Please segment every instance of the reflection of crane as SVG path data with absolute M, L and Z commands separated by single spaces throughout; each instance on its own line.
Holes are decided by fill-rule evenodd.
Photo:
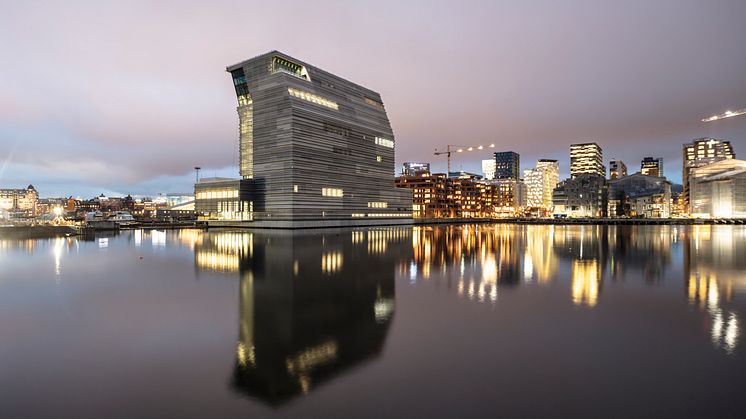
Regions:
M 733 111 L 727 110 L 725 113 L 708 117 L 700 120 L 703 122 L 709 122 L 716 121 L 721 119 L 733 117 L 746 114 L 746 108 L 742 108 L 744 109 L 739 109 L 735 111 Z
M 455 152 L 459 153 L 467 151 L 466 152 L 477 150 L 482 150 L 487 147 L 488 148 L 493 148 L 496 146 L 494 144 L 490 144 L 487 146 L 477 145 L 479 146 L 464 146 L 450 144 L 446 146 L 446 150 L 442 150 L 440 151 L 436 149 L 434 153 L 436 156 L 445 154 L 447 157 L 447 168 L 448 174 L 450 177 L 451 167 L 451 153 Z M 452 151 L 451 147 L 459 147 L 456 149 Z

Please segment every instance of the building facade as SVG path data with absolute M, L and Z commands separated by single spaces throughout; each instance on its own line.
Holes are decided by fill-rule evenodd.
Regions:
M 617 159 L 612 159 L 609 163 L 609 178 L 613 180 L 616 179 L 627 176 L 628 175 L 627 168 L 626 164 L 622 161 Z
M 605 176 L 596 174 L 582 174 L 573 178 L 560 182 L 554 190 L 553 196 L 554 214 L 556 216 L 576 218 L 593 217 L 606 217 L 608 193 Z
M 482 160 L 482 171 L 484 179 L 491 180 L 495 178 L 496 164 L 494 158 L 492 159 Z
M 37 214 L 38 193 L 32 185 L 29 185 L 26 189 L 0 189 L 0 209 L 9 212 L 22 213 L 33 216 Z
M 671 214 L 671 183 L 665 177 L 649 176 L 637 173 L 632 175 L 614 180 L 609 182 L 608 203 L 608 217 L 668 218 Z
M 585 174 L 594 174 L 600 176 L 605 177 L 605 169 L 603 163 L 602 148 L 596 143 L 580 143 L 570 145 L 570 161 L 571 159 L 570 173 L 572 178 Z
M 644 157 L 641 163 L 641 168 L 640 173 L 644 175 L 650 176 L 663 177 L 663 158 Z
M 552 210 L 553 204 L 552 200 L 553 196 L 553 191 L 559 181 L 559 166 L 557 160 L 542 159 L 537 162 L 536 168 L 525 170 L 523 180 L 526 190 L 526 201 L 525 206 L 533 213 L 540 216 L 544 216 L 550 214 Z
M 686 213 L 693 212 L 691 207 L 690 196 L 689 174 L 694 168 L 705 166 L 717 161 L 728 159 L 735 159 L 735 154 L 732 145 L 727 141 L 711 138 L 698 138 L 683 146 L 683 166 L 682 177 L 683 191 L 680 198 L 681 204 Z
M 519 179 L 520 175 L 520 158 L 519 154 L 511 151 L 504 152 L 495 152 L 494 154 L 495 166 L 494 179 Z
M 708 218 L 746 218 L 746 161 L 734 159 L 725 159 L 695 168 L 690 171 L 690 193 L 691 215 L 695 217 Z
M 239 129 L 240 175 L 246 186 L 237 186 L 239 199 L 248 199 L 238 207 L 250 208 L 252 225 L 285 228 L 380 224 L 412 223 L 412 200 L 408 191 L 393 186 L 395 140 L 381 97 L 378 93 L 279 52 L 273 51 L 226 68 L 232 78 L 238 102 Z M 241 191 L 250 191 L 245 197 Z

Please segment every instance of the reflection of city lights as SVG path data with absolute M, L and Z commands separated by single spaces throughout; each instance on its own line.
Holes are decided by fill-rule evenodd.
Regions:
M 195 262 L 198 268 L 224 272 L 238 272 L 239 268 L 239 257 L 236 255 L 210 251 L 200 249 L 195 254 Z
M 102 249 L 108 247 L 108 238 L 99 238 L 98 241 L 98 247 Z
M 134 242 L 136 247 L 137 247 L 141 246 L 142 240 L 143 231 L 139 229 L 134 231 Z
M 599 268 L 598 261 L 594 260 L 574 260 L 572 263 L 572 300 L 575 305 L 581 305 L 585 304 L 589 307 L 593 307 L 597 304 L 600 282 Z
M 375 318 L 377 323 L 386 323 L 392 318 L 394 310 L 394 299 L 390 298 L 379 298 L 375 301 L 374 308 Z
M 339 271 L 342 267 L 343 257 L 341 252 L 328 252 L 321 255 L 321 266 L 322 272 L 327 273 L 331 273 Z
M 166 244 L 166 231 L 155 230 L 151 230 L 151 240 L 152 246 L 165 246 Z

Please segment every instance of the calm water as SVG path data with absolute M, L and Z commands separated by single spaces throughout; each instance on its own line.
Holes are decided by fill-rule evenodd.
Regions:
M 372 418 L 572 416 L 577 417 L 743 417 L 746 407 L 746 353 L 743 333 L 746 311 L 746 228 L 737 226 L 641 227 L 467 225 L 407 228 L 379 228 L 300 233 L 274 232 L 131 231 L 107 238 L 0 241 L 0 417 L 150 418 L 247 417 L 368 417 Z

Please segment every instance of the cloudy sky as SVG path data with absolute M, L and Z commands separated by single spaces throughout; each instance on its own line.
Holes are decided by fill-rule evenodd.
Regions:
M 24 1 L 0 0 L 0 187 L 21 187 L 33 182 L 43 196 L 176 192 L 192 190 L 194 165 L 202 166 L 204 175 L 237 175 L 237 120 L 233 87 L 224 67 L 275 48 L 381 93 L 397 138 L 397 161 L 432 161 L 436 170 L 445 170 L 445 158 L 432 156 L 432 151 L 448 144 L 496 144 L 498 149 L 520 152 L 523 168 L 531 167 L 538 158 L 558 158 L 563 174 L 569 171 L 569 143 L 595 141 L 602 145 L 606 162 L 614 156 L 639 170 L 639 160 L 646 155 L 664 157 L 666 175 L 679 182 L 681 175 L 681 144 L 697 137 L 710 136 L 732 140 L 737 156 L 746 155 L 746 116 L 707 124 L 698 121 L 704 116 L 746 106 L 746 5 L 745 1 L 568 1 L 290 1 Z M 454 159 L 453 168 L 480 172 L 480 162 L 487 154 L 469 153 Z

